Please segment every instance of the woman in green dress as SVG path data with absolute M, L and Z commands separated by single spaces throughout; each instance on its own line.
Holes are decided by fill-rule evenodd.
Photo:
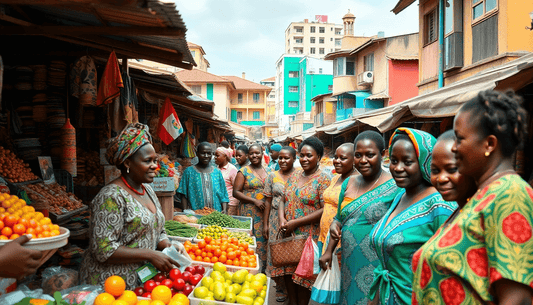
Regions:
M 396 196 L 385 216 L 375 225 L 370 234 L 370 242 L 379 260 L 379 264 L 374 271 L 374 279 L 368 297 L 372 300 L 372 304 L 410 304 L 411 300 L 413 276 L 411 265 L 413 254 L 428 240 L 453 212 L 457 207 L 456 202 L 446 202 L 430 183 L 430 173 L 431 155 L 436 139 L 428 133 L 419 130 L 407 128 L 398 128 L 392 135 L 389 147 L 390 163 L 390 171 L 398 187 L 402 189 Z
M 454 121 L 454 128 L 456 139 L 451 151 L 455 153 L 457 168 L 460 174 L 470 176 L 477 184 L 477 191 L 468 201 L 464 200 L 460 202 L 461 210 L 452 217 L 447 222 L 413 257 L 414 275 L 412 304 L 531 304 L 533 297 L 533 265 L 531 260 L 533 251 L 533 190 L 513 169 L 513 156 L 519 144 L 523 141 L 526 130 L 527 113 L 521 106 L 521 98 L 511 92 L 503 93 L 490 90 L 481 92 L 469 101 L 461 108 Z
M 392 201 L 399 190 L 390 174 L 382 170 L 382 158 L 385 152 L 385 142 L 382 136 L 374 131 L 364 131 L 357 136 L 354 142 L 354 160 L 355 168 L 362 174 L 349 177 L 342 185 L 338 201 L 337 214 L 330 228 L 330 239 L 325 243 L 327 247 L 319 262 L 323 269 L 330 267 L 334 250 L 341 238 L 341 291 L 340 304 L 364 304 L 368 302 L 367 295 L 373 280 L 373 271 L 379 262 L 377 257 L 370 246 L 369 234 L 373 227 L 387 211 Z

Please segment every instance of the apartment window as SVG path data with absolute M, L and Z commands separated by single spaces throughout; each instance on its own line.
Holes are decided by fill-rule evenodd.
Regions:
M 298 92 L 298 86 L 289 86 L 289 92 Z
M 341 35 L 341 31 L 339 31 L 341 30 L 337 31 L 336 30 L 335 35 Z
M 483 17 L 489 13 L 496 10 L 498 6 L 498 4 L 497 0 L 472 0 L 472 21 L 474 22 Z
M 191 54 L 194 59 L 195 55 L 195 51 L 193 51 L 195 50 L 191 51 Z
M 242 120 L 243 114 L 243 112 L 242 111 L 238 111 L 237 114 L 237 118 L 238 120 Z
M 341 46 L 341 39 L 335 39 L 335 46 Z
M 367 54 L 369 55 L 364 56 L 364 71 L 373 71 L 374 69 L 374 53 Z
M 298 78 L 299 76 L 299 71 L 289 71 L 289 78 Z
M 355 75 L 355 58 L 351 57 L 352 58 L 348 57 L 347 59 L 346 57 L 346 75 Z
M 316 40 L 315 37 L 310 37 L 310 43 L 315 43 Z
M 316 31 L 316 27 L 315 26 L 311 26 L 310 29 L 310 33 L 315 33 Z
M 319 54 L 325 54 L 325 49 L 323 48 L 319 48 Z
M 319 43 L 322 44 L 324 44 L 324 40 L 325 41 L 324 37 L 320 37 L 319 39 Z
M 303 33 L 303 28 L 301 27 L 297 27 L 299 28 L 295 28 L 295 32 L 298 33 Z
M 202 90 L 202 86 L 200 85 L 193 85 L 192 84 L 191 89 L 195 94 L 200 95 L 201 95 L 202 91 L 201 88 Z
M 333 27 L 332 28 L 331 26 L 330 31 L 333 31 Z
M 243 95 L 242 93 L 238 93 L 238 103 L 241 104 L 243 103 Z
M 298 44 L 304 43 L 303 42 L 303 38 L 295 38 L 295 43 Z
M 447 1 L 447 5 L 445 5 L 445 18 L 444 22 L 445 36 L 453 31 L 453 26 L 454 6 L 454 0 Z
M 258 111 L 253 111 L 253 119 L 255 120 L 259 120 L 260 118 L 260 112 Z
M 253 99 L 254 103 L 259 103 L 260 97 L 259 98 L 259 93 L 253 93 Z
M 271 94 L 270 93 L 269 98 L 273 99 L 271 98 L 275 98 L 275 94 Z
M 435 9 L 429 13 L 424 16 L 424 31 L 425 29 L 424 38 L 424 44 L 428 44 L 437 41 L 438 37 L 438 31 L 437 33 L 438 28 L 437 21 L 437 10 Z
M 319 27 L 319 33 L 325 33 L 325 27 Z
M 321 68 L 319 68 L 319 74 L 322 74 L 323 73 L 323 69 Z
M 315 54 L 315 48 L 313 47 L 314 48 L 310 48 L 310 54 Z
M 289 101 L 288 103 L 288 107 L 293 108 L 297 108 L 298 106 L 298 101 Z
M 333 65 L 334 71 L 333 70 L 334 76 L 352 75 L 355 75 L 355 58 L 351 57 L 341 57 L 334 59 L 334 67 Z
M 333 88 L 333 85 L 328 85 L 328 91 L 331 92 L 332 92 Z

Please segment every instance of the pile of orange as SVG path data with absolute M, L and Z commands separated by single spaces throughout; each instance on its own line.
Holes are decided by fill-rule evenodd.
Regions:
M 39 179 L 36 175 L 32 173 L 29 167 L 29 164 L 25 163 L 15 155 L 15 153 L 1 146 L 0 147 L 0 176 L 7 178 L 16 183 L 21 182 L 29 181 Z
M 43 238 L 60 235 L 60 230 L 58 225 L 52 224 L 51 218 L 46 217 L 40 212 L 36 212 L 32 206 L 28 206 L 24 200 L 17 197 L 17 196 L 4 193 L 0 193 L 0 240 L 16 239 L 17 238 L 24 234 L 32 234 L 33 238 Z
M 239 243 L 238 238 L 228 238 L 226 234 L 222 234 L 221 238 L 213 240 L 212 237 L 207 236 L 197 244 L 193 244 L 189 241 L 184 242 L 184 246 L 191 259 L 202 262 L 213 263 L 220 262 L 226 265 L 255 268 L 257 267 L 257 262 L 254 250 L 248 247 L 248 243 Z

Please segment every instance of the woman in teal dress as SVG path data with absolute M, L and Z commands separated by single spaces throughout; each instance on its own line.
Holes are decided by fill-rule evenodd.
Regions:
M 407 128 L 398 128 L 392 136 L 389 148 L 390 162 L 390 171 L 398 187 L 402 189 L 395 198 L 391 206 L 385 215 L 375 226 L 371 231 L 370 242 L 379 260 L 379 264 L 374 271 L 374 279 L 368 297 L 372 300 L 372 304 L 411 304 L 413 273 L 411 267 L 412 258 L 415 252 L 426 242 L 430 239 L 437 230 L 454 211 L 457 207 L 456 202 L 446 202 L 430 183 L 430 173 L 431 155 L 436 139 L 428 133 L 419 130 Z
M 262 166 L 262 147 L 258 144 L 253 144 L 249 149 L 249 159 L 251 164 L 242 167 L 237 175 L 234 184 L 233 196 L 241 202 L 240 216 L 251 217 L 254 225 L 254 233 L 257 243 L 256 253 L 258 254 L 262 264 L 262 269 L 266 268 L 266 261 L 267 257 L 266 250 L 266 243 L 267 239 L 263 236 L 263 221 L 265 205 L 265 198 L 264 193 L 265 181 L 270 171 Z
M 199 210 L 205 207 L 211 208 L 221 212 L 226 211 L 229 200 L 225 182 L 221 171 L 210 163 L 213 155 L 213 151 L 210 143 L 206 142 L 202 142 L 197 146 L 198 164 L 188 167 L 183 173 L 177 193 L 182 194 L 182 209 L 192 208 L 194 210 Z
M 375 224 L 379 221 L 388 209 L 395 196 L 400 190 L 396 185 L 390 174 L 382 170 L 382 158 L 385 152 L 385 142 L 382 136 L 374 131 L 364 131 L 357 136 L 354 142 L 354 160 L 355 168 L 362 174 L 349 177 L 342 185 L 338 202 L 337 214 L 330 228 L 330 238 L 326 243 L 327 249 L 318 261 L 323 269 L 328 268 L 331 264 L 331 259 L 340 237 L 341 241 L 341 291 L 340 304 L 365 304 L 369 301 L 366 297 L 373 281 L 373 271 L 379 263 L 378 259 L 370 245 L 369 238 L 370 232 Z

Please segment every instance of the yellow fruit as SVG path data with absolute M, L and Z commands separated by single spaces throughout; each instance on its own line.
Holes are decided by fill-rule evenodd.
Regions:
M 1 207 L 0 208 L 0 213 L 4 213 L 6 211 L 5 208 Z
M 94 305 L 111 305 L 115 300 L 115 299 L 111 294 L 107 293 L 102 293 L 98 295 L 94 302 Z
M 138 300 L 137 297 L 137 296 L 133 291 L 127 290 L 118 298 L 118 300 L 122 300 L 128 303 L 128 305 L 136 305 Z
M 141 300 L 137 302 L 137 305 L 150 305 L 151 301 L 147 300 Z
M 178 302 L 178 304 L 190 305 L 189 304 L 189 299 L 183 294 L 177 293 L 179 294 L 176 294 L 172 297 L 170 305 L 173 302 Z
M 130 305 L 125 301 L 121 300 L 117 300 L 115 301 L 110 305 Z
M 159 300 L 163 302 L 164 304 L 168 304 L 172 297 L 172 293 L 170 289 L 166 286 L 162 285 L 158 285 L 160 286 L 155 287 L 152 292 L 151 295 L 152 300 Z
M 44 218 L 44 215 L 40 212 L 36 212 L 33 217 L 33 219 L 37 220 L 38 221 L 39 221 Z
M 165 305 L 167 304 L 162 301 L 158 300 L 155 300 L 151 302 L 150 305 Z
M 126 284 L 123 278 L 119 276 L 114 275 L 106 279 L 105 284 L 104 282 L 105 291 L 116 297 L 118 297 L 122 295 L 125 290 Z

